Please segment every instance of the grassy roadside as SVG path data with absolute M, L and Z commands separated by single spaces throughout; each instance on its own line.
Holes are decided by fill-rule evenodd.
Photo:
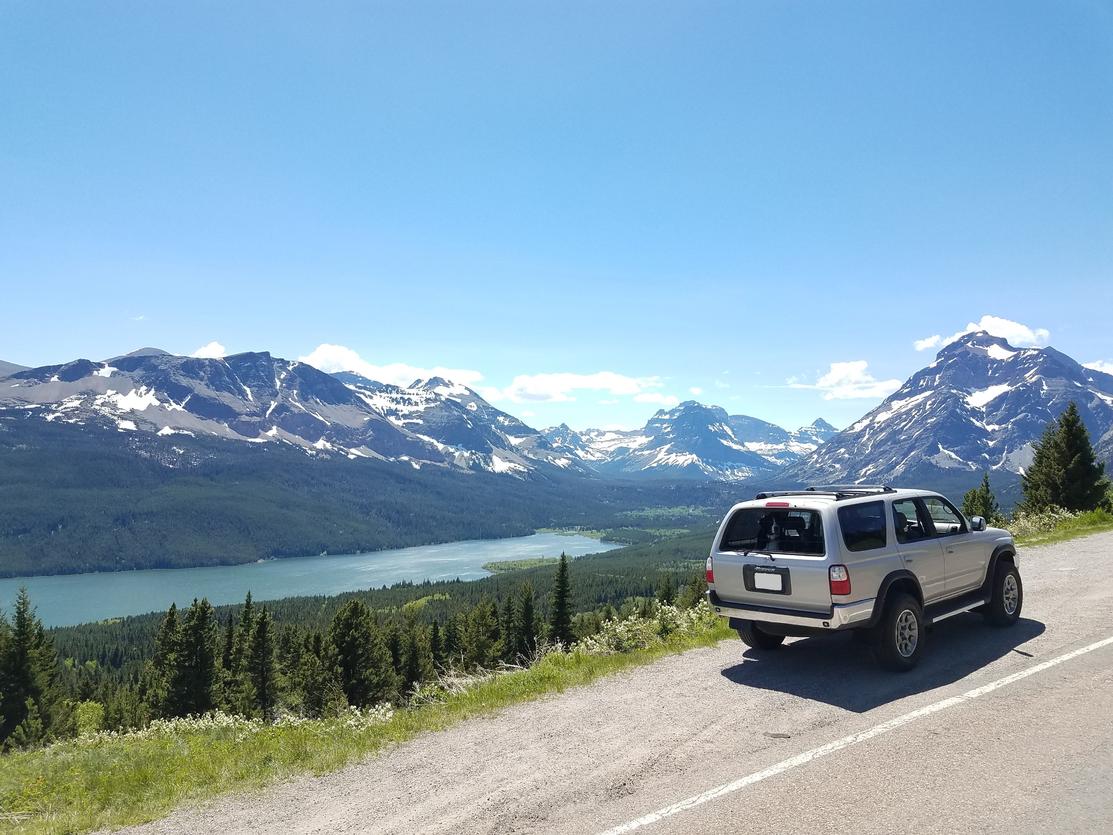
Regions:
M 123 735 L 106 735 L 60 743 L 44 749 L 10 754 L 0 758 L 0 829 L 15 832 L 77 832 L 154 820 L 184 803 L 200 801 L 226 792 L 255 788 L 293 774 L 328 772 L 389 745 L 518 703 L 589 683 L 608 675 L 652 662 L 664 656 L 714 644 L 735 634 L 707 609 L 708 615 L 644 647 L 605 654 L 581 651 L 548 654 L 529 668 L 495 676 L 421 706 L 389 712 L 354 713 L 337 719 L 296 721 L 267 725 L 257 721 L 230 718 L 179 720 L 150 730 Z
M 1083 537 L 1098 533 L 1113 531 L 1113 513 L 1098 510 L 1058 518 L 1049 526 L 1035 525 L 1033 530 L 1020 529 L 1015 532 L 1017 545 L 1024 547 L 1052 544 Z

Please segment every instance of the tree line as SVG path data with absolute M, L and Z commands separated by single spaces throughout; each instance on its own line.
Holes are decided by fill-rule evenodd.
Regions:
M 1060 416 L 1049 423 L 1039 441 L 1034 444 L 1032 462 L 1022 474 L 1023 499 L 1018 508 L 1022 512 L 1037 513 L 1056 508 L 1076 512 L 1099 510 L 1113 510 L 1113 490 L 1104 470 L 1104 464 L 1097 460 L 1089 435 L 1075 402 L 1071 401 Z M 981 516 L 986 519 L 1002 521 L 1003 514 L 990 485 L 988 473 L 984 473 L 981 484 L 965 493 L 962 511 L 968 516 Z
M 139 728 L 154 719 L 198 715 L 217 710 L 270 721 L 283 711 L 310 718 L 336 715 L 351 706 L 364 708 L 383 703 L 404 704 L 445 673 L 470 673 L 503 665 L 529 666 L 544 645 L 566 647 L 599 629 L 605 620 L 646 608 L 646 598 L 631 598 L 618 608 L 608 604 L 577 613 L 568 557 L 563 554 L 552 574 L 549 595 L 542 601 L 526 579 L 501 599 L 485 597 L 443 619 L 420 620 L 416 610 L 396 616 L 376 610 L 356 596 L 343 601 L 323 630 L 276 623 L 268 606 L 256 604 L 249 594 L 235 617 L 230 611 L 223 619 L 205 598 L 182 610 L 173 605 L 159 621 L 151 652 L 134 676 L 100 676 L 95 662 L 76 663 L 71 657 L 60 662 L 52 641 L 35 616 L 26 592 L 20 592 L 12 624 L 0 617 L 1 706 L 0 742 L 6 750 L 34 746 L 89 730 Z M 706 586 L 698 573 L 680 595 L 683 605 L 695 605 Z M 675 580 L 668 573 L 658 584 L 657 599 L 671 603 L 678 597 Z

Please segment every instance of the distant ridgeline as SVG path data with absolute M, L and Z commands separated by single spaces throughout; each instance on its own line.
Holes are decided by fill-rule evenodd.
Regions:
M 882 404 L 841 432 L 820 419 L 793 432 L 758 419 L 692 401 L 658 412 L 637 431 L 572 430 L 565 425 L 539 431 L 493 406 L 468 387 L 434 377 L 399 388 L 348 373 L 330 374 L 262 352 L 212 359 L 178 357 L 151 348 L 101 362 L 82 360 L 30 370 L 8 364 L 0 368 L 0 576 L 223 564 L 275 557 L 370 550 L 472 538 L 519 535 L 546 526 L 619 527 L 622 513 L 648 508 L 697 505 L 715 515 L 755 489 L 816 483 L 877 482 L 931 487 L 957 498 L 987 473 L 1006 508 L 1019 497 L 1018 481 L 1045 426 L 1074 401 L 1101 461 L 1113 462 L 1113 376 L 1088 368 L 1052 348 L 1018 348 L 980 331 L 953 341 Z

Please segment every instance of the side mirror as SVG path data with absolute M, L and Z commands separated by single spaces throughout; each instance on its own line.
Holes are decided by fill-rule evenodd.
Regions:
M 985 531 L 987 527 L 986 520 L 980 516 L 975 516 L 970 519 L 971 530 L 977 532 Z

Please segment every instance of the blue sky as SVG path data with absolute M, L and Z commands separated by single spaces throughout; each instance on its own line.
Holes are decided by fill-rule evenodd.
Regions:
M 692 397 L 794 427 L 820 415 L 841 426 L 855 419 L 933 355 L 914 341 L 951 335 L 989 315 L 1008 321 L 999 329 L 1052 345 L 1085 362 L 1113 360 L 1113 3 L 800 3 L 768 2 L 162 4 L 0 3 L 0 358 L 26 364 L 112 356 L 147 344 L 186 354 L 208 344 L 369 368 L 400 379 L 414 369 L 448 368 L 535 425 L 638 425 L 662 404 Z

